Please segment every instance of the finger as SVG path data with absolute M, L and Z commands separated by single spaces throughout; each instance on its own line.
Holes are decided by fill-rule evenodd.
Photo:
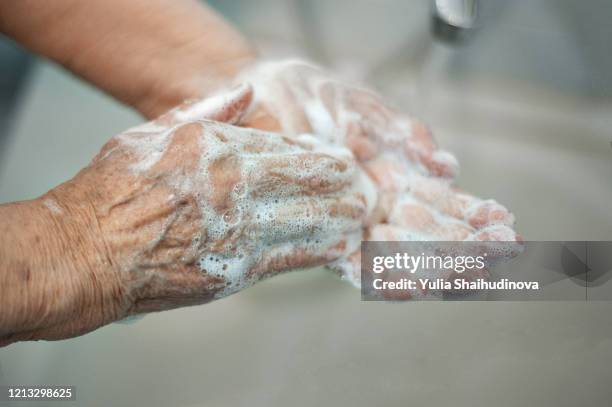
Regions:
M 420 161 L 427 169 L 430 175 L 453 179 L 459 174 L 459 165 L 455 156 L 447 151 L 438 149 L 430 153 L 423 154 L 418 157 Z
M 438 149 L 428 128 L 420 122 L 399 117 L 371 113 L 367 116 L 367 121 L 349 121 L 346 130 L 346 143 L 361 161 L 373 157 L 383 144 L 390 152 L 398 151 L 402 154 L 396 158 L 400 160 L 406 158 L 419 166 L 429 175 L 453 179 L 458 174 L 459 166 L 456 158 L 449 152 Z
M 255 281 L 284 272 L 299 269 L 321 266 L 336 259 L 344 254 L 347 242 L 343 239 L 327 239 L 314 243 L 306 241 L 281 243 L 271 247 L 263 253 L 260 259 L 251 267 L 247 273 L 247 279 Z
M 414 176 L 411 180 L 411 194 L 422 202 L 433 207 L 443 214 L 464 221 L 471 226 L 478 229 L 493 225 L 501 225 L 512 226 L 515 220 L 513 214 L 505 207 L 493 200 L 483 200 L 460 191 L 453 187 L 446 180 L 416 176 Z
M 397 199 L 396 194 L 378 190 L 377 193 L 377 199 L 375 202 L 372 210 L 366 221 L 366 225 L 369 226 L 380 223 L 384 223 L 388 222 L 389 215 L 391 211 L 394 206 Z
M 369 228 L 369 236 L 368 240 L 373 241 L 394 241 L 398 242 L 405 241 L 421 241 L 425 240 L 422 234 L 416 233 L 406 228 L 391 224 L 379 224 Z
M 385 299 L 397 300 L 438 298 L 447 293 L 462 293 L 455 290 L 452 281 L 456 279 L 461 279 L 468 282 L 480 279 L 490 279 L 490 274 L 487 267 L 479 267 L 475 262 L 472 266 L 464 264 L 462 268 L 453 269 L 435 268 L 419 270 L 419 275 L 408 272 L 389 272 L 385 274 L 385 281 L 396 281 L 403 277 L 412 280 L 424 278 L 431 280 L 440 279 L 451 282 L 451 289 L 430 290 L 417 284 L 416 289 L 407 291 L 388 290 L 382 293 Z M 499 256 L 487 246 L 481 243 L 465 245 L 457 241 L 457 246 L 445 242 L 446 238 L 436 239 L 432 238 L 422 239 L 413 239 L 409 241 L 424 240 L 438 240 L 442 243 L 430 247 L 436 247 L 435 254 L 443 258 L 447 256 L 462 256 L 468 254 L 474 256 L 482 255 L 488 251 L 490 252 L 486 262 L 487 266 L 494 261 L 499 260 Z M 410 236 L 411 231 L 395 225 L 378 225 L 371 229 L 370 239 L 378 241 L 399 242 Z M 420 252 L 424 249 L 413 245 L 414 250 Z M 402 250 L 402 245 L 398 244 L 397 251 Z M 408 249 L 404 246 L 403 250 Z
M 366 136 L 361 121 L 355 120 L 350 120 L 345 127 L 345 144 L 353 153 L 358 161 L 366 161 L 372 159 L 378 153 L 379 147 L 376 142 L 369 137 Z
M 282 127 L 280 121 L 269 111 L 271 110 L 262 104 L 259 104 L 251 110 L 241 121 L 240 125 L 249 128 L 256 128 L 264 131 L 277 132 L 281 131 Z
M 252 195 L 256 197 L 263 196 L 271 196 L 280 197 L 294 195 L 315 195 L 326 194 L 339 191 L 348 187 L 353 181 L 356 169 L 354 164 L 347 160 L 323 153 L 315 152 L 301 152 L 296 154 L 276 154 L 253 162 L 248 170 L 248 184 Z
M 409 158 L 422 164 L 430 175 L 448 178 L 454 178 L 458 173 L 459 167 L 457 159 L 450 153 L 437 148 L 430 130 L 424 124 L 417 120 L 410 120 L 410 137 L 407 138 L 404 146 L 404 152 Z
M 311 136 L 306 135 L 292 136 L 250 128 L 230 126 L 224 123 L 207 121 L 202 123 L 206 131 L 206 135 L 211 137 L 216 143 L 225 144 L 232 150 L 250 158 L 256 159 L 269 153 L 285 153 L 287 154 L 298 153 L 308 150 L 332 151 L 334 155 L 341 155 L 344 157 L 350 157 L 350 153 L 344 154 L 338 154 L 343 150 L 340 148 L 330 148 L 323 144 L 317 141 Z
M 253 90 L 250 84 L 243 83 L 225 93 L 217 95 L 211 98 L 205 99 L 209 102 L 205 103 L 199 105 L 200 112 L 195 106 L 191 110 L 192 114 L 196 115 L 200 114 L 202 118 L 218 121 L 230 124 L 238 125 L 251 106 L 253 99 Z
M 366 202 L 359 193 L 352 193 L 338 197 L 328 197 L 320 198 L 300 197 L 289 199 L 258 202 L 252 212 L 252 224 L 253 234 L 268 242 L 297 241 L 305 239 L 311 241 L 321 240 L 325 236 L 342 235 L 360 230 L 366 211 Z
M 395 200 L 391 207 L 395 212 L 390 222 L 418 231 L 424 231 L 435 236 L 451 240 L 462 240 L 477 229 L 497 224 L 512 226 L 514 222 L 514 216 L 503 206 L 492 200 L 484 201 L 460 191 L 453 187 L 447 179 L 429 177 L 414 173 L 406 175 L 400 174 L 405 168 L 396 161 L 381 158 L 365 164 L 367 171 L 381 189 L 395 195 Z M 407 192 L 398 193 L 403 190 Z
M 364 163 L 364 168 L 370 177 L 376 184 L 380 190 L 390 193 L 396 193 L 401 192 L 408 188 L 409 182 L 406 166 L 398 160 L 382 154 L 381 156 L 373 160 Z
M 347 88 L 345 95 L 347 104 L 349 108 L 361 116 L 362 119 L 372 125 L 372 130 L 378 129 L 382 130 L 388 128 L 389 124 L 395 120 L 397 113 L 384 104 L 379 96 L 369 90 L 358 88 Z M 368 133 L 376 133 L 376 136 L 384 136 L 382 132 L 374 131 Z M 384 137 L 379 140 L 382 141 Z
M 389 216 L 389 222 L 417 233 L 432 237 L 438 240 L 446 240 L 451 241 L 464 240 L 474 233 L 474 228 L 454 218 L 439 213 L 433 209 L 420 203 L 407 194 L 405 194 L 396 203 Z
M 270 75 L 262 65 L 260 70 L 256 68 L 252 75 L 247 75 L 247 79 L 251 78 L 257 97 L 257 103 L 254 109 L 245 117 L 245 125 L 259 128 L 259 125 L 263 125 L 263 129 L 282 130 L 288 134 L 313 133 L 312 128 L 304 108 L 305 95 L 301 95 L 298 88 L 292 80 L 281 75 Z
M 501 225 L 491 225 L 477 231 L 473 236 L 473 240 L 478 241 L 503 242 L 514 242 L 522 245 L 523 240 L 521 235 L 519 234 L 511 228 L 505 225 Z
M 465 217 L 469 224 L 476 228 L 481 228 L 492 225 L 499 224 L 508 226 L 512 226 L 514 223 L 514 217 L 505 207 L 493 200 L 487 200 L 483 201 L 480 201 L 468 208 L 465 212 Z
M 160 125 L 171 126 L 182 123 L 204 119 L 223 122 L 230 124 L 238 124 L 250 107 L 253 99 L 253 90 L 250 84 L 240 84 L 234 88 L 204 99 L 187 101 L 181 105 L 156 119 L 155 122 Z
M 334 262 L 327 265 L 330 270 L 339 274 L 342 278 L 350 283 L 357 288 L 361 287 L 361 247 L 353 251 L 349 256 L 341 258 Z M 361 241 L 361 233 L 359 237 Z
M 467 194 L 457 192 L 452 186 L 449 181 L 441 178 L 429 177 L 414 174 L 410 177 L 408 189 L 411 195 L 423 203 L 435 209 L 441 213 L 454 218 L 462 220 L 465 218 L 465 210 L 479 201 L 478 199 Z
M 523 242 L 522 238 L 519 234 L 509 227 L 504 225 L 491 225 L 477 231 L 466 240 L 476 242 L 466 247 L 474 255 L 482 255 L 487 257 L 487 264 L 494 264 L 498 262 L 510 259 L 522 252 L 523 248 Z

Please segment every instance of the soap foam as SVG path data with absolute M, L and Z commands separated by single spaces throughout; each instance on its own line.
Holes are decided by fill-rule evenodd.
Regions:
M 283 175 L 299 180 L 317 179 L 322 176 L 332 183 L 342 182 L 355 183 L 352 192 L 363 191 L 368 212 L 372 209 L 376 200 L 376 190 L 366 175 L 357 171 L 352 161 L 352 154 L 346 148 L 325 143 L 311 135 L 301 135 L 295 138 L 295 143 L 285 143 L 282 136 L 274 133 L 259 132 L 254 135 L 253 130 L 236 127 L 205 120 L 201 120 L 200 156 L 197 170 L 187 176 L 177 176 L 170 179 L 174 193 L 168 199 L 179 199 L 186 196 L 196 196 L 201 216 L 201 225 L 206 241 L 198 257 L 197 263 L 201 270 L 211 275 L 223 278 L 224 286 L 216 295 L 221 298 L 253 283 L 260 277 L 248 273 L 266 258 L 287 255 L 297 249 L 305 250 L 314 257 L 329 251 L 347 231 L 347 226 L 354 222 L 356 232 L 361 228 L 359 222 L 330 214 L 322 199 L 341 199 L 346 195 L 346 191 L 327 194 L 319 198 L 309 195 L 301 195 L 299 188 L 289 183 L 278 193 L 259 191 L 255 197 L 250 185 L 245 180 L 255 180 L 262 175 L 262 159 L 277 157 L 290 161 L 294 156 L 297 164 L 283 169 Z M 133 171 L 143 173 L 156 164 L 166 151 L 176 127 L 145 134 L 139 127 L 118 137 L 139 159 L 129 168 Z M 206 191 L 198 191 L 198 186 L 205 185 L 214 188 L 209 169 L 215 160 L 228 156 L 239 157 L 241 181 L 231 189 L 231 207 L 223 213 L 218 213 L 207 197 Z M 269 152 L 250 152 L 244 148 L 244 141 L 260 136 L 262 142 L 271 146 Z M 347 165 L 347 171 L 332 171 L 327 155 L 344 159 Z M 288 208 L 304 208 L 304 213 L 298 216 L 282 217 L 277 216 Z M 303 155 L 309 151 L 316 154 L 321 158 L 303 163 Z M 353 239 L 346 247 L 356 251 L 360 239 Z M 350 254 L 345 247 L 336 257 Z M 235 235 L 241 236 L 234 241 L 227 237 Z M 223 141 L 214 135 L 223 134 Z
M 466 240 L 480 240 L 484 237 L 498 241 L 515 241 L 518 235 L 509 227 L 515 222 L 511 213 L 498 221 L 493 214 L 484 227 L 472 228 L 469 220 L 473 213 L 486 205 L 506 209 L 493 201 L 485 201 L 456 191 L 450 178 L 458 174 L 459 166 L 457 160 L 451 153 L 441 150 L 430 151 L 431 146 L 418 138 L 422 136 L 414 131 L 416 123 L 403 115 L 390 122 L 384 114 L 374 110 L 367 118 L 351 107 L 355 101 L 345 99 L 359 93 L 375 105 L 379 97 L 368 90 L 345 84 L 333 78 L 320 68 L 299 60 L 287 60 L 278 62 L 265 62 L 248 69 L 237 80 L 253 84 L 255 92 L 254 105 L 261 104 L 278 119 L 283 131 L 296 135 L 305 125 L 299 122 L 304 116 L 317 139 L 336 146 L 346 145 L 346 135 L 365 124 L 378 127 L 364 128 L 364 134 L 358 135 L 378 147 L 374 160 L 398 164 L 400 171 L 389 171 L 385 184 L 393 187 L 394 191 L 382 191 L 396 197 L 389 217 L 390 221 L 399 216 L 399 207 L 409 203 L 427 208 L 430 212 L 436 225 L 460 231 L 472 230 Z M 435 230 L 427 231 L 396 227 L 390 233 L 391 225 L 386 225 L 388 237 L 394 240 L 423 241 L 448 240 L 443 236 L 437 235 Z M 377 200 L 378 188 L 366 174 L 360 172 L 354 188 L 362 192 L 366 198 L 369 214 Z M 356 285 L 355 266 L 346 256 L 333 263 L 331 267 L 349 270 L 343 274 Z M 425 156 L 431 163 L 416 158 L 409 160 L 406 155 L 407 146 L 415 157 Z M 437 166 L 449 179 L 432 176 L 431 172 L 437 172 Z M 509 253 L 498 253 L 505 258 Z M 365 162 L 367 168 L 374 162 Z M 430 194 L 430 199 L 421 194 Z

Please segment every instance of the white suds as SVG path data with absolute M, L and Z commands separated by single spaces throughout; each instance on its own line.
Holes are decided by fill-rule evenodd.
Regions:
M 147 171 L 159 161 L 164 153 L 169 143 L 174 128 L 163 128 L 156 130 L 146 132 L 142 132 L 138 126 L 134 129 L 116 136 L 122 143 L 128 146 L 138 156 L 138 160 L 129 167 L 132 171 L 140 173 Z M 159 127 L 151 125 L 153 129 Z

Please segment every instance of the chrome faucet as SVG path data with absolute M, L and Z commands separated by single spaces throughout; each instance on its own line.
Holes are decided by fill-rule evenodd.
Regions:
M 447 42 L 456 43 L 464 40 L 469 36 L 476 25 L 478 14 L 478 0 L 432 0 L 432 9 L 433 31 L 434 35 L 439 39 Z

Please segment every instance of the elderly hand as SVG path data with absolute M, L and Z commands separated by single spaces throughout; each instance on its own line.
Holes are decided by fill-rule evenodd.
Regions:
M 68 314 L 43 319 L 26 333 L 14 335 L 4 341 L 38 338 L 52 339 L 73 336 L 129 315 L 206 302 L 233 293 L 265 277 L 285 271 L 325 264 L 347 255 L 359 246 L 362 224 L 368 210 L 368 198 L 356 187 L 360 180 L 359 169 L 348 150 L 325 144 L 308 136 L 292 137 L 229 125 L 240 119 L 251 102 L 252 92 L 248 86 L 242 86 L 224 95 L 180 107 L 151 122 L 131 129 L 112 138 L 88 166 L 73 179 L 40 198 L 58 224 L 65 224 L 78 214 L 85 220 L 79 228 L 54 239 L 92 240 L 87 253 L 62 254 L 85 260 L 74 266 L 52 298 L 45 302 L 49 306 L 60 301 L 67 303 Z M 212 120 L 195 120 L 194 113 Z
M 93 163 L 94 177 L 110 180 L 108 184 L 97 182 L 97 192 L 105 195 L 97 212 L 108 245 L 117 258 L 128 259 L 124 273 L 134 300 L 133 312 L 151 311 L 191 303 L 198 303 L 232 293 L 266 276 L 284 271 L 328 263 L 354 249 L 359 240 L 358 235 L 367 210 L 366 196 L 354 188 L 359 174 L 349 152 L 340 148 L 333 148 L 309 137 L 290 137 L 208 121 L 189 122 L 194 113 L 231 123 L 239 120 L 251 100 L 251 88 L 242 85 L 230 93 L 199 102 L 189 103 L 159 118 L 156 122 L 127 131 L 110 141 Z

